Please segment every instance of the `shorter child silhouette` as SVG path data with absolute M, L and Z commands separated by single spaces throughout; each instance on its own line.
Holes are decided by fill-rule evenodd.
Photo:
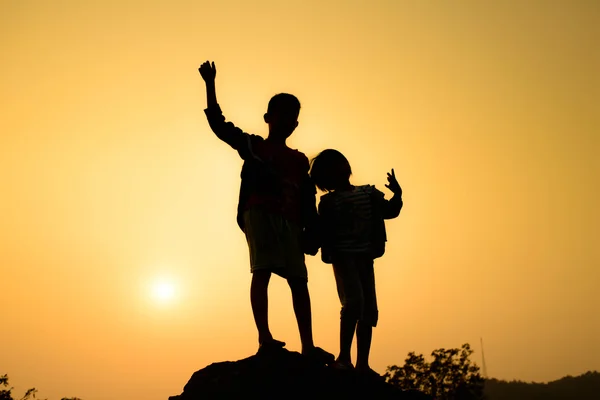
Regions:
M 374 260 L 384 254 L 386 237 L 384 220 L 397 217 L 403 205 L 402 190 L 395 177 L 393 168 L 389 174 L 387 187 L 395 194 L 390 200 L 386 200 L 383 193 L 371 185 L 353 186 L 350 182 L 351 168 L 347 159 L 338 150 L 326 149 L 312 160 L 310 174 L 316 186 L 327 193 L 321 196 L 318 208 L 321 230 L 321 253 L 323 262 L 332 264 L 338 293 L 342 305 L 340 327 L 340 351 L 334 366 L 341 369 L 353 369 L 351 358 L 351 347 L 355 331 L 357 338 L 357 354 L 356 371 L 370 375 L 379 375 L 369 367 L 369 357 L 372 335 L 372 328 L 376 326 L 378 317 L 374 272 Z

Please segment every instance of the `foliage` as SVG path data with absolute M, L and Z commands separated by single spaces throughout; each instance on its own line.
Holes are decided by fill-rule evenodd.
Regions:
M 0 391 L 0 400 L 12 400 L 12 398 L 11 393 L 12 389 L 8 389 L 8 390 L 3 389 L 1 390 Z M 8 379 L 7 375 L 4 375 L 0 376 L 0 386 L 8 386 Z
M 387 382 L 400 387 L 405 390 L 414 389 L 430 395 L 437 400 L 478 400 L 483 399 L 483 392 L 484 380 L 479 373 L 479 367 L 470 361 L 469 357 L 473 352 L 468 344 L 464 344 L 460 349 L 436 349 L 431 354 L 433 360 L 429 363 L 422 354 L 409 353 L 403 366 L 391 366 L 387 368 L 385 376 Z
M 0 400 L 17 400 L 12 397 L 12 391 L 13 387 L 8 389 L 4 389 L 0 390 Z M 27 390 L 23 397 L 19 400 L 32 400 L 36 399 L 37 388 L 32 388 Z M 9 383 L 8 382 L 8 377 L 5 373 L 5 375 L 0 375 L 0 386 L 8 387 Z M 74 396 L 73 398 L 63 398 L 60 400 L 83 400 Z
M 12 391 L 13 387 L 8 389 L 4 389 L 0 390 L 0 400 L 16 400 L 12 396 Z M 19 400 L 26 400 L 35 399 L 37 391 L 35 388 L 30 388 L 32 389 L 27 390 L 23 397 Z M 9 383 L 8 382 L 8 377 L 5 373 L 5 375 L 0 376 L 0 386 L 8 387 Z

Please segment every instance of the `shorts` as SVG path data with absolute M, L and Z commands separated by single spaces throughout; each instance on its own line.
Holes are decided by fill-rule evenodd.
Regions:
M 302 229 L 299 225 L 284 218 L 283 216 L 256 208 L 252 208 L 243 213 L 246 239 L 249 249 L 251 273 L 261 270 L 266 270 L 276 274 L 286 279 L 301 279 L 307 282 L 307 269 L 305 263 L 305 258 L 302 246 Z
M 351 255 L 337 256 L 333 263 L 333 267 L 339 299 L 342 305 L 341 316 L 345 318 L 351 318 L 369 325 L 375 327 L 378 321 L 378 312 L 375 285 L 373 258 L 369 255 L 361 255 Z

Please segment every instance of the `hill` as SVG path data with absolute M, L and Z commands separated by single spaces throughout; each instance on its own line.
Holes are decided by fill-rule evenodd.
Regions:
M 575 377 L 569 376 L 553 381 L 546 383 L 530 383 L 519 381 L 505 381 L 494 379 L 489 379 L 485 381 L 484 392 L 487 400 L 549 400 L 600 399 L 600 372 L 593 371 Z

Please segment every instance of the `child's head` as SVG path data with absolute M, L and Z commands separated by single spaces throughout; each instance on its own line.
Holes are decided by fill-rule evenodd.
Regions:
M 336 150 L 332 149 L 326 149 L 319 153 L 311 162 L 311 166 L 310 175 L 317 187 L 323 191 L 332 191 L 348 185 L 350 177 L 352 173 L 350 165 L 348 161 L 343 154 Z
M 287 139 L 292 133 L 298 125 L 298 119 L 300 108 L 300 101 L 293 95 L 285 93 L 278 93 L 269 100 L 267 113 L 264 116 L 264 120 L 269 126 L 269 136 L 283 139 Z

